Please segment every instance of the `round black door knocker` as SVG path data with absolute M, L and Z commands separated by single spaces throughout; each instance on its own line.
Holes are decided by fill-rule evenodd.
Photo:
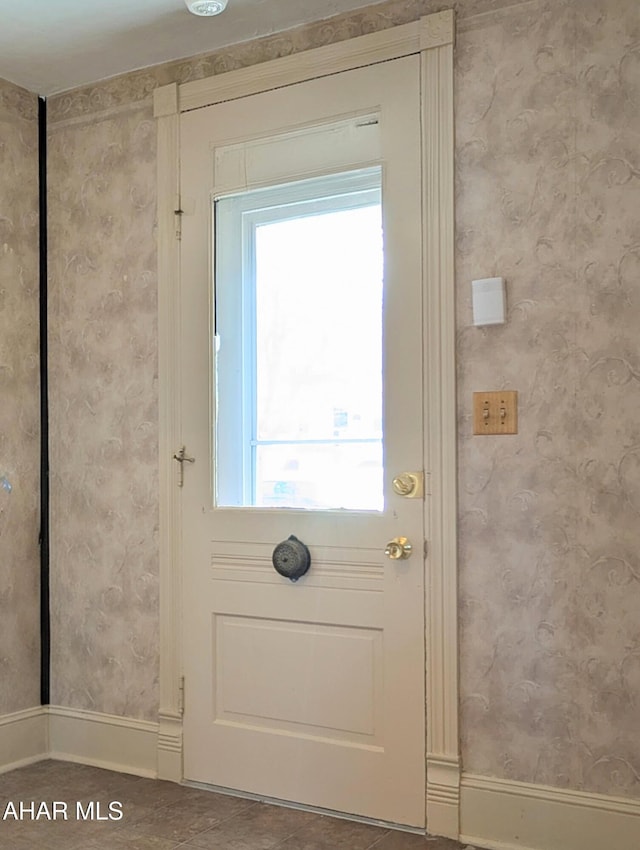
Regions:
M 276 545 L 272 554 L 272 562 L 275 569 L 280 575 L 295 582 L 309 570 L 311 563 L 311 558 L 309 550 L 306 545 L 292 534 L 288 539 Z

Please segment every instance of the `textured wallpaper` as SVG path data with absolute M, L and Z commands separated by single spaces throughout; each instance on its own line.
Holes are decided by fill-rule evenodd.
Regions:
M 38 549 L 40 484 L 39 379 L 38 173 L 37 97 L 0 80 L 0 715 L 36 706 L 40 704 L 39 589 L 40 562 Z
M 50 370 L 52 606 L 52 703 L 141 718 L 153 718 L 157 709 L 158 646 L 157 313 L 155 237 L 155 123 L 148 109 L 51 130 L 49 142 L 50 286 Z
M 463 750 L 466 768 L 478 773 L 615 794 L 640 796 L 640 620 L 640 347 L 640 53 L 640 7 L 629 0 L 564 3 L 553 0 L 489 15 L 461 33 L 458 49 L 457 100 L 457 266 L 459 293 L 460 535 L 462 647 L 461 665 Z M 513 438 L 473 437 L 469 410 L 473 390 L 511 388 L 520 392 L 520 434 Z M 509 321 L 503 328 L 470 328 L 469 280 L 497 274 L 508 279 Z
M 175 82 L 182 83 L 200 79 L 333 43 L 417 20 L 423 15 L 454 7 L 459 21 L 480 16 L 495 9 L 513 4 L 513 0 L 388 0 L 361 9 L 290 29 L 284 32 L 219 49 L 215 52 L 144 69 L 55 96 L 49 99 L 50 119 L 55 122 L 77 117 L 94 115 L 98 112 L 141 102 L 150 98 L 155 87 Z
M 154 129 L 149 103 L 155 85 L 193 79 L 400 23 L 453 4 L 459 16 L 456 62 L 456 149 L 460 511 L 461 720 L 464 768 L 475 773 L 628 796 L 640 797 L 640 545 L 640 359 L 637 330 L 640 325 L 640 8 L 635 0 L 462 0 L 452 3 L 394 1 L 223 51 L 110 80 L 51 99 L 52 265 L 52 428 L 54 476 L 54 700 L 72 706 L 153 719 L 157 708 L 157 425 L 154 203 Z M 472 391 L 514 388 L 520 393 L 520 433 L 514 437 L 473 437 L 470 416 Z M 471 328 L 470 280 L 496 274 L 507 278 L 509 322 L 502 328 Z

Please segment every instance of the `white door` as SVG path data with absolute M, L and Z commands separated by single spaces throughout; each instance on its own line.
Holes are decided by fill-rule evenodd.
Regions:
M 186 450 L 182 496 L 183 631 L 185 688 L 184 775 L 189 780 L 412 826 L 424 826 L 425 792 L 424 534 L 423 499 L 399 496 L 391 485 L 396 475 L 423 470 L 420 118 L 419 59 L 413 56 L 185 113 L 181 119 L 181 430 Z M 295 582 L 277 572 L 271 562 L 276 545 L 285 574 L 304 550 L 290 535 L 309 548 L 311 568 Z M 408 558 L 390 559 L 384 551 L 394 538 L 406 538 L 414 548 Z M 395 545 L 389 554 L 409 554 Z

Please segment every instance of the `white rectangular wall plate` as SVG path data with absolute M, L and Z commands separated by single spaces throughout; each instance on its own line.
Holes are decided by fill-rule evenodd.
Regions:
M 504 278 L 497 277 L 495 278 L 480 279 L 472 281 L 473 325 L 478 326 L 501 324 L 505 323 L 505 285 Z

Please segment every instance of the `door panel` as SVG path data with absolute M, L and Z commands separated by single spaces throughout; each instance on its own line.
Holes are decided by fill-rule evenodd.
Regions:
M 216 683 L 214 714 L 216 719 L 273 729 L 290 729 L 293 723 L 301 733 L 355 743 L 375 744 L 377 695 L 381 679 L 381 628 L 344 627 L 300 621 L 218 615 L 212 630 L 215 636 L 214 667 L 212 674 Z M 334 700 L 325 685 L 329 680 L 335 692 L 349 692 L 350 700 Z M 240 670 L 252 670 L 251 679 L 238 675 Z M 308 663 L 313 657 L 313 669 Z
M 423 501 L 395 495 L 391 479 L 400 472 L 422 470 L 422 343 L 419 59 L 410 57 L 188 113 L 181 117 L 182 278 L 181 401 L 183 441 L 196 462 L 186 468 L 182 503 L 184 602 L 183 632 L 185 663 L 184 771 L 187 779 L 393 822 L 424 827 L 424 626 Z M 215 506 L 215 309 L 213 276 L 215 245 L 214 200 L 222 194 L 381 165 L 384 243 L 383 387 L 384 509 L 376 512 Z M 273 547 L 293 533 L 311 549 L 310 571 L 294 583 L 277 574 L 270 563 Z M 415 549 L 409 560 L 391 561 L 384 556 L 386 542 L 397 536 L 409 537 Z

